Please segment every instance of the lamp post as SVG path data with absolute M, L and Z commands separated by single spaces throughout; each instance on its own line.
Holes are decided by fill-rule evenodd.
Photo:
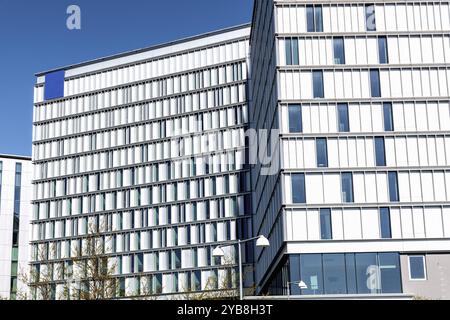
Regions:
M 290 297 L 290 285 L 293 284 L 298 284 L 298 286 L 300 290 L 300 294 L 302 294 L 302 290 L 308 289 L 308 287 L 304 281 L 296 281 L 292 282 L 287 282 L 288 288 L 288 300 Z
M 222 248 L 232 246 L 238 243 L 238 255 L 240 286 L 240 300 L 243 300 L 244 295 L 243 288 L 243 274 L 242 276 L 243 270 L 242 261 L 241 244 L 256 240 L 256 247 L 269 247 L 270 243 L 268 239 L 264 236 L 259 236 L 243 240 L 239 240 L 220 245 L 214 249 L 212 253 L 213 257 L 218 257 L 222 258 L 225 254 Z

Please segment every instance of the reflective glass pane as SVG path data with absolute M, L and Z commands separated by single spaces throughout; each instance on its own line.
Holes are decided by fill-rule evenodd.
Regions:
M 303 289 L 302 292 L 305 295 L 314 295 L 323 294 L 322 256 L 319 254 L 306 254 L 300 256 L 300 262 L 301 280 L 304 281 L 307 286 L 307 289 Z
M 324 286 L 325 294 L 347 294 L 346 285 L 346 278 L 345 259 L 344 254 L 324 254 L 323 257 Z

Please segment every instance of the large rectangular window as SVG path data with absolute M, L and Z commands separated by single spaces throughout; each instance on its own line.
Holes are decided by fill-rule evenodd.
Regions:
M 348 132 L 350 131 L 349 124 L 349 116 L 348 105 L 346 104 L 339 104 L 337 105 L 338 115 L 338 126 L 339 132 Z
M 345 203 L 352 203 L 354 202 L 353 181 L 353 177 L 352 173 L 342 173 L 341 177 L 342 197 L 342 201 Z
M 392 238 L 391 223 L 390 213 L 390 209 L 388 208 L 380 208 L 379 218 L 380 222 L 380 234 L 382 239 L 388 239 Z
M 323 21 L 322 6 L 318 5 L 317 6 L 309 5 L 306 7 L 307 21 L 307 32 L 323 32 Z
M 322 167 L 328 167 L 328 158 L 327 143 L 327 139 L 325 138 L 320 138 L 316 140 L 316 145 L 317 161 L 317 165 L 319 168 Z
M 375 69 L 371 69 L 370 72 L 371 92 L 371 96 L 374 97 L 381 97 L 381 92 L 380 77 L 379 70 Z
M 337 64 L 345 64 L 345 55 L 344 42 L 344 38 L 340 37 L 339 37 L 333 39 L 334 55 L 334 63 Z
M 400 265 L 400 257 L 398 253 L 358 253 L 336 254 L 312 254 L 290 255 L 289 260 L 289 275 L 290 281 L 302 281 L 306 284 L 307 288 L 300 290 L 297 285 L 291 285 L 291 294 L 311 295 L 334 294 L 374 294 L 401 293 L 402 289 Z
M 390 103 L 384 103 L 383 106 L 384 127 L 384 128 L 386 132 L 390 132 L 394 131 L 394 124 L 393 119 L 392 104 Z
M 385 139 L 382 137 L 376 137 L 375 140 L 375 144 L 376 162 L 376 166 L 386 166 L 386 162 L 385 145 Z
M 397 172 L 390 172 L 388 173 L 389 187 L 389 191 L 390 201 L 393 202 L 399 202 L 399 197 L 398 180 L 398 176 Z
M 323 75 L 323 71 L 313 71 L 313 84 L 314 98 L 324 98 L 324 90 Z
M 367 5 L 366 5 L 365 9 L 366 15 L 366 31 L 376 31 L 376 20 L 375 9 L 375 5 L 371 4 Z
M 291 105 L 288 107 L 289 119 L 289 132 L 292 133 L 301 133 L 302 131 L 302 110 L 300 105 Z
M 293 203 L 297 204 L 301 204 L 306 203 L 305 179 L 305 174 L 292 174 L 291 178 L 292 180 L 292 191 Z
M 378 42 L 379 58 L 379 63 L 382 64 L 388 64 L 389 62 L 388 55 L 387 38 L 384 36 L 378 38 Z
M 294 38 L 286 38 L 285 40 L 285 44 L 286 64 L 289 65 L 299 65 L 299 54 L 298 39 Z
M 347 294 L 346 281 L 345 254 L 323 254 L 323 264 L 324 288 L 325 294 Z
M 321 239 L 324 240 L 328 240 L 332 239 L 332 229 L 331 214 L 331 210 L 329 209 L 321 209 L 320 212 L 320 219 L 321 235 Z

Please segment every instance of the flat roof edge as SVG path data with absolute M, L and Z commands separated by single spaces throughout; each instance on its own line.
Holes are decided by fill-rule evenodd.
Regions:
M 244 24 L 238 25 L 209 32 L 193 36 L 183 38 L 143 48 L 129 51 L 104 57 L 86 61 L 81 63 L 74 64 L 48 70 L 36 73 L 35 74 L 36 77 L 40 77 L 53 72 L 72 69 L 85 66 L 103 62 L 132 55 L 163 48 L 200 39 L 209 37 L 221 34 L 251 27 L 251 23 L 246 23 Z
M 21 160 L 28 161 L 32 161 L 32 158 L 28 156 L 15 155 L 5 154 L 0 154 L 0 159 L 2 158 L 6 159 Z

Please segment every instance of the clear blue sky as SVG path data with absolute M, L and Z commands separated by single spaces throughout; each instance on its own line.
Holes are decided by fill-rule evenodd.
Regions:
M 33 94 L 33 86 L 35 82 L 35 73 L 104 56 L 149 46 L 239 24 L 251 22 L 253 0 L 74 0 L 70 1 L 62 0 L 0 0 L 0 153 L 24 155 L 31 155 Z M 66 8 L 72 4 L 80 5 L 82 17 L 82 30 L 69 31 L 66 27 Z

